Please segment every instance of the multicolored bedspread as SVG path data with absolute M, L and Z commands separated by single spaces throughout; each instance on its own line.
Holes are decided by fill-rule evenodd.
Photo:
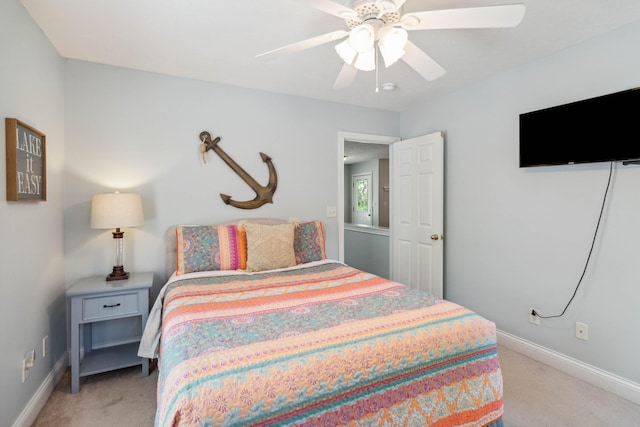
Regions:
M 337 425 L 370 426 L 485 426 L 501 420 L 503 408 L 502 380 L 497 351 L 495 324 L 462 307 L 336 262 L 329 262 L 286 271 L 187 279 L 170 283 L 164 290 L 164 298 L 156 422 L 157 426 L 268 425 L 330 426 Z

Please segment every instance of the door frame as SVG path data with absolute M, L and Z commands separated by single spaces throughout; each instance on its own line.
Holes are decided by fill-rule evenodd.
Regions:
M 344 263 L 344 196 L 344 145 L 345 141 L 350 141 L 363 143 L 380 144 L 390 145 L 402 139 L 396 136 L 386 136 L 360 133 L 339 131 L 337 141 L 337 153 L 338 187 L 337 192 L 338 196 L 336 213 L 338 221 L 338 229 L 339 261 Z M 394 255 L 390 251 L 390 256 Z M 390 227 L 390 235 L 392 231 Z

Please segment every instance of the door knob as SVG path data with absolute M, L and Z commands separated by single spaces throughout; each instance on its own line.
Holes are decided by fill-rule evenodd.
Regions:
M 442 238 L 444 238 L 444 236 L 441 236 L 437 234 L 433 234 L 432 236 L 431 234 L 431 239 L 434 240 L 438 240 Z

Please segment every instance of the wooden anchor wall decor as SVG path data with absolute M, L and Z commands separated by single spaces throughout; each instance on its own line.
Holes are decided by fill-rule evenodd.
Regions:
M 259 153 L 262 159 L 267 165 L 269 172 L 269 180 L 267 186 L 262 186 L 226 153 L 220 148 L 218 144 L 222 138 L 218 137 L 212 140 L 209 132 L 204 131 L 200 133 L 201 144 L 200 148 L 203 158 L 206 164 L 206 152 L 212 150 L 255 191 L 256 195 L 254 199 L 246 201 L 234 201 L 231 196 L 221 193 L 220 195 L 224 203 L 241 209 L 255 209 L 267 203 L 273 203 L 272 199 L 277 186 L 277 174 L 271 158 L 267 155 L 261 152 Z

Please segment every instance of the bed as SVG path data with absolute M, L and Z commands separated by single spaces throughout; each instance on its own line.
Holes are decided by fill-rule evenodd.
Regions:
M 497 350 L 495 325 L 464 307 L 325 258 L 322 224 L 318 221 L 287 224 L 278 221 L 256 224 L 179 227 L 169 230 L 176 249 L 171 266 L 175 270 L 155 301 L 139 349 L 139 356 L 159 359 L 156 426 L 267 425 L 329 426 L 340 425 L 367 426 L 502 426 L 503 386 Z M 285 262 L 278 258 L 281 247 L 286 248 Z M 258 260 L 256 253 L 267 258 Z

